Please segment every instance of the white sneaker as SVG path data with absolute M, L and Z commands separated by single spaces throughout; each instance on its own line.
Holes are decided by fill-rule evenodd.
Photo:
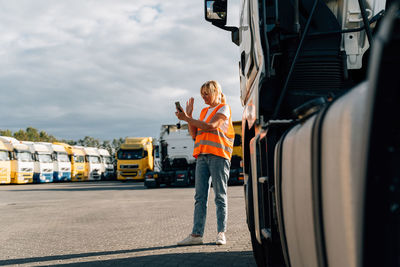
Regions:
M 193 236 L 190 233 L 190 235 L 181 241 L 180 241 L 176 244 L 180 246 L 193 245 L 198 245 L 203 244 L 203 238 L 200 236 L 197 237 Z
M 226 243 L 226 239 L 225 234 L 224 232 L 220 232 L 217 234 L 216 243 L 218 245 L 225 245 Z

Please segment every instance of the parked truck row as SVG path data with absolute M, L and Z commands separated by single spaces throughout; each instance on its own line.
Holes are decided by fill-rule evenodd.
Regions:
M 113 159 L 107 150 L 90 147 L 73 146 L 63 143 L 30 142 L 26 141 L 20 141 L 12 137 L 0 136 L 0 184 L 11 184 L 42 183 L 68 181 L 79 181 L 92 180 L 111 179 L 114 175 Z
M 74 146 L 64 143 L 55 142 L 53 143 L 20 141 L 12 137 L 0 136 L 0 184 L 9 184 L 42 183 L 66 181 L 90 181 L 116 179 L 120 181 L 143 181 L 147 188 L 158 187 L 162 184 L 169 186 L 188 186 L 194 184 L 195 178 L 195 159 L 192 154 L 194 143 L 189 133 L 187 124 L 182 125 L 168 124 L 161 126 L 160 136 L 156 141 L 151 137 L 127 137 L 124 142 L 115 153 L 115 158 L 105 149 L 100 149 L 92 147 Z M 235 131 L 235 137 L 229 184 L 243 184 L 243 170 L 241 166 L 242 153 L 241 142 L 241 122 L 233 122 Z

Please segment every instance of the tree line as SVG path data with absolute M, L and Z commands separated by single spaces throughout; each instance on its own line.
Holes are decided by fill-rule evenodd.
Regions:
M 124 138 L 115 138 L 112 140 L 100 140 L 90 136 L 86 136 L 82 139 L 77 140 L 73 140 L 59 139 L 49 134 L 44 131 L 40 131 L 32 127 L 27 127 L 26 130 L 21 129 L 13 133 L 12 131 L 7 129 L 5 130 L 0 130 L 0 136 L 4 136 L 13 137 L 21 141 L 44 142 L 48 142 L 52 143 L 55 142 L 59 142 L 66 143 L 70 145 L 78 145 L 87 147 L 91 147 L 104 148 L 108 150 L 112 156 L 124 141 Z

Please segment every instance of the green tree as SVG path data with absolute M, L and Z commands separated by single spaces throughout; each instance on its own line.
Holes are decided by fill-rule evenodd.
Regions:
M 32 127 L 27 127 L 26 130 L 26 139 L 23 141 L 29 141 L 38 142 L 40 137 L 39 134 L 38 130 Z
M 118 150 L 120 147 L 123 142 L 124 144 L 124 138 L 120 138 L 118 139 L 113 139 L 112 143 L 112 147 L 114 151 L 114 152 Z
M 77 141 L 64 139 L 62 139 L 57 142 L 59 142 L 68 144 L 72 146 L 75 145 L 77 145 Z
M 12 137 L 13 135 L 12 131 L 8 129 L 4 130 L 0 130 L 0 134 L 1 136 L 5 136 Z
M 100 147 L 100 142 L 99 140 L 89 136 L 85 136 L 84 139 L 82 139 L 78 140 L 78 144 L 82 146 L 89 147 Z
M 114 153 L 113 147 L 112 146 L 111 141 L 107 140 L 104 140 L 102 144 L 101 143 L 101 147 L 107 150 L 108 150 L 108 151 L 110 154 L 111 155 L 115 154 Z
M 20 129 L 20 130 L 16 132 L 13 134 L 14 138 L 15 138 L 21 141 L 28 141 L 28 136 L 26 132 L 22 129 Z

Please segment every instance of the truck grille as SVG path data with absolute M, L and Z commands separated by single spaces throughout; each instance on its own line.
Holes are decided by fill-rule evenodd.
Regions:
M 130 177 L 137 176 L 137 172 L 123 172 L 122 174 L 121 172 L 121 176 L 126 177 Z
M 120 165 L 120 169 L 133 169 L 138 168 L 138 165 L 136 164 L 132 165 Z

